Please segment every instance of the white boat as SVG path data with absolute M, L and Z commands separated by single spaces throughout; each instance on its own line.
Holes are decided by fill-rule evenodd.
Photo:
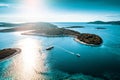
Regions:
M 76 54 L 77 57 L 80 57 L 80 54 Z
M 54 48 L 54 46 L 49 46 L 51 47 L 46 48 L 46 50 L 50 50 Z

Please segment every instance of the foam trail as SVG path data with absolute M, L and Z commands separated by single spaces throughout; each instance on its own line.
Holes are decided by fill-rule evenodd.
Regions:
M 73 55 L 75 55 L 75 53 L 63 48 L 59 46 L 53 45 L 59 48 L 60 49 L 64 50 L 64 51 Z

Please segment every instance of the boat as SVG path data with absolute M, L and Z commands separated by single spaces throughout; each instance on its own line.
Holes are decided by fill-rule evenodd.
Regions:
M 80 57 L 80 54 L 76 54 L 77 57 Z
M 46 50 L 50 50 L 54 48 L 54 46 L 49 46 L 51 47 L 46 48 Z

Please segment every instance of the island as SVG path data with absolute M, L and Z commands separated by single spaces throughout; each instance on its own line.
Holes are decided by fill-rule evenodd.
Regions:
M 0 22 L 0 27 L 14 27 L 22 25 L 20 24 L 10 23 L 4 22 Z
M 116 25 L 120 25 L 120 21 L 110 21 L 106 22 L 102 21 L 96 21 L 92 22 L 88 22 L 88 24 L 109 24 Z
M 68 27 L 62 27 L 65 28 L 86 28 L 83 26 L 70 26 Z
M 96 45 L 100 45 L 103 41 L 102 38 L 97 35 L 94 34 L 82 33 L 81 34 L 75 37 L 75 41 L 79 42 L 83 44 L 90 45 L 94 45 L 92 46 Z
M 25 35 L 32 35 L 51 37 L 58 37 L 62 36 L 61 37 L 65 36 L 69 36 L 74 37 L 77 42 L 79 39 L 80 44 L 82 42 L 87 44 L 89 45 L 93 44 L 91 45 L 98 45 L 102 44 L 103 40 L 102 42 L 102 38 L 97 35 L 93 34 L 85 33 L 81 33 L 77 31 L 72 30 L 64 28 L 60 28 L 55 25 L 54 25 L 50 23 L 43 22 L 40 22 L 36 23 L 27 23 L 19 27 L 17 27 L 6 29 L 0 30 L 0 32 L 10 32 L 21 31 L 25 31 L 20 34 Z
M 96 29 L 100 30 L 101 29 L 106 29 L 108 28 L 100 27 L 96 27 Z
M 0 50 L 0 61 L 5 60 L 3 59 L 7 59 L 15 55 L 16 54 L 17 54 L 21 52 L 21 49 L 17 48 L 8 48 Z

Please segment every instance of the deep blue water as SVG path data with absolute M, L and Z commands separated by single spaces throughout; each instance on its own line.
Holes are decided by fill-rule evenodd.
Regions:
M 103 40 L 103 44 L 100 46 L 95 47 L 91 46 L 87 46 L 79 43 L 75 41 L 72 37 L 45 37 L 35 36 L 19 35 L 21 34 L 15 32 L 13 33 L 0 33 L 0 49 L 12 47 L 19 47 L 24 50 L 19 54 L 9 59 L 0 62 L 0 80 L 17 80 L 15 79 L 22 80 L 20 79 L 26 80 L 30 79 L 28 80 L 47 79 L 52 79 L 48 76 L 51 76 L 56 80 L 63 76 L 64 75 L 70 75 L 73 77 L 72 75 L 76 74 L 85 75 L 85 79 L 87 75 L 97 77 L 103 79 L 105 79 L 102 77 L 106 77 L 109 80 L 112 73 L 112 76 L 117 76 L 119 77 L 116 77 L 120 79 L 119 75 L 120 71 L 120 25 L 91 24 L 81 23 L 67 23 L 60 22 L 62 23 L 52 23 L 60 27 L 65 27 L 78 25 L 76 26 L 86 26 L 83 28 L 70 28 L 73 30 L 77 31 L 81 33 L 90 33 L 99 35 Z M 47 47 L 51 45 L 54 45 L 54 49 L 50 51 L 45 51 L 46 46 Z M 42 71 L 47 73 L 47 77 L 46 75 L 38 74 L 37 75 L 36 70 L 38 71 Z M 96 27 L 103 27 L 107 29 L 96 29 Z M 81 57 L 77 57 L 76 54 L 80 53 Z M 52 71 L 57 71 L 62 71 L 53 73 Z M 59 77 L 54 76 L 59 73 Z M 29 75 L 25 76 L 24 75 L 24 74 L 28 74 Z M 78 76 L 76 77 L 75 75 L 76 79 Z M 70 54 L 73 53 L 75 54 Z

